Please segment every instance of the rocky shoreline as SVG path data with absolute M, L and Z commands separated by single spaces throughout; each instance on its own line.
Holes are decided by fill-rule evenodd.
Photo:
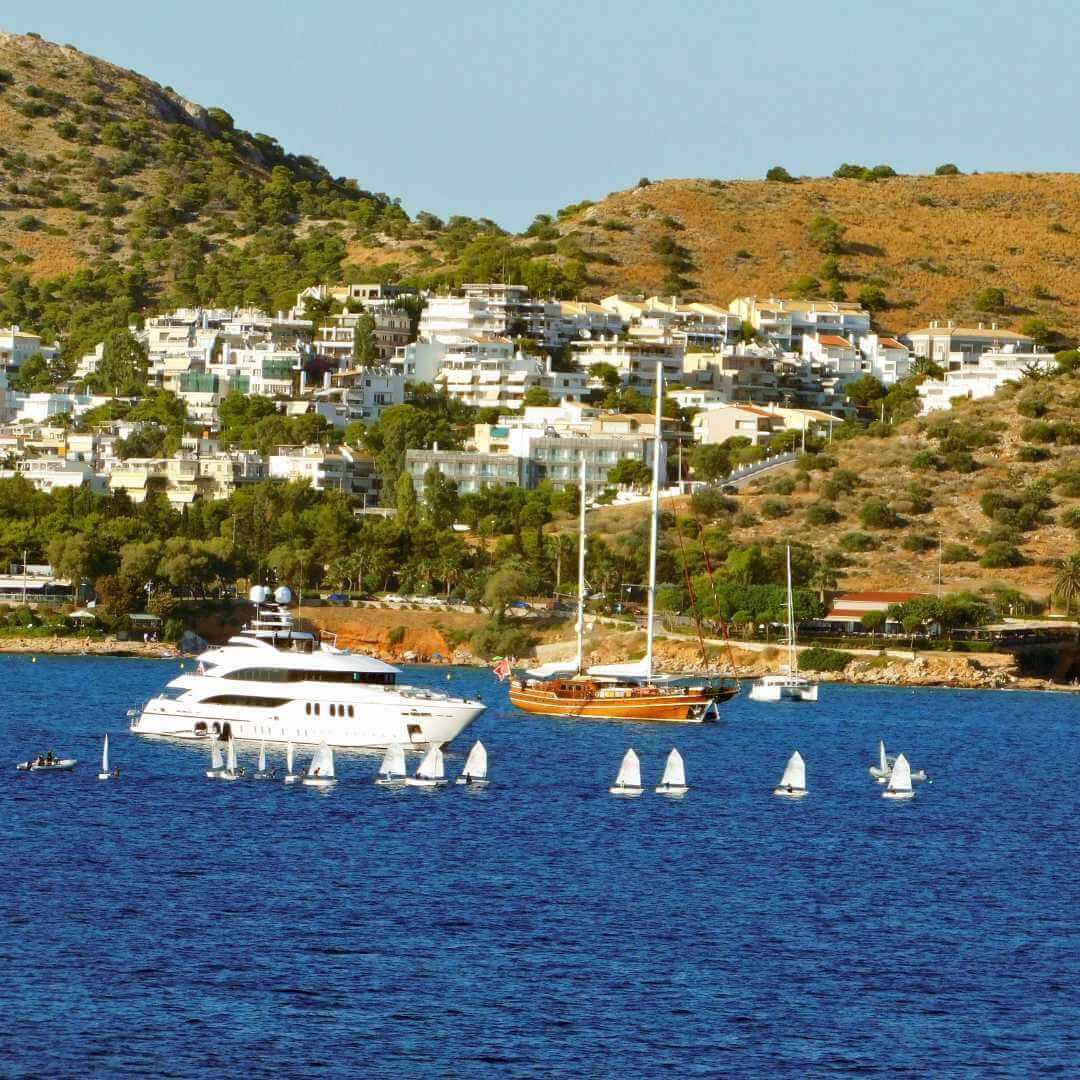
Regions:
M 123 641 L 113 638 L 39 637 L 0 637 L 0 653 L 32 655 L 76 655 L 132 657 L 148 659 L 178 659 L 185 655 L 168 643 L 135 641 Z

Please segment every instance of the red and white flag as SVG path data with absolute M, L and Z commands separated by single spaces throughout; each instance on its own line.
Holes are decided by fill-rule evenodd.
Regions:
M 201 660 L 198 665 L 195 673 L 198 675 L 205 675 L 205 666 Z
M 511 666 L 508 658 L 503 657 L 494 668 L 494 673 L 501 683 L 510 677 L 512 673 Z

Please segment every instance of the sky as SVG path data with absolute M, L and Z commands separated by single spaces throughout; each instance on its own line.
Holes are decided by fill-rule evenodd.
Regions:
M 186 0 L 182 5 L 164 0 L 52 0 L 48 3 L 7 0 L 0 28 L 67 43 L 153 78 L 204 106 L 224 107 L 242 128 L 274 135 L 288 151 L 315 156 L 335 175 L 356 177 L 362 187 L 400 197 L 406 210 L 491 217 L 507 229 L 521 230 L 539 213 L 632 186 L 642 177 L 754 178 L 779 163 L 796 175 L 826 175 L 843 161 L 891 165 L 901 172 L 925 172 L 946 161 L 967 170 L 1074 171 L 1080 155 L 1074 133 L 1080 86 L 1080 26 L 1074 0 L 930 0 L 792 3 L 787 0 L 677 0 L 652 4 L 551 0 L 541 3 L 324 0 Z

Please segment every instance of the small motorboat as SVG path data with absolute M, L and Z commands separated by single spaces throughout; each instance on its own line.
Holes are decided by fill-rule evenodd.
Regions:
M 629 748 L 623 758 L 615 782 L 609 789 L 609 793 L 616 795 L 631 796 L 640 796 L 643 792 L 639 759 L 634 750 Z
M 77 759 L 61 758 L 53 757 L 50 751 L 48 756 L 40 754 L 37 758 L 16 765 L 17 771 L 28 772 L 71 772 L 77 764 Z
M 460 785 L 484 786 L 488 784 L 487 771 L 487 751 L 479 739 L 473 746 L 468 756 L 461 774 L 455 782 Z

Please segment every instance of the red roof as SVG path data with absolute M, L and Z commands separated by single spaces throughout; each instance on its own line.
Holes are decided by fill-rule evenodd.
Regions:
M 818 339 L 821 344 L 833 347 L 853 348 L 850 342 L 846 339 L 837 335 L 827 334 L 821 334 Z
M 881 337 L 879 340 L 879 345 L 892 349 L 904 349 L 905 347 L 895 339 L 890 337 Z

